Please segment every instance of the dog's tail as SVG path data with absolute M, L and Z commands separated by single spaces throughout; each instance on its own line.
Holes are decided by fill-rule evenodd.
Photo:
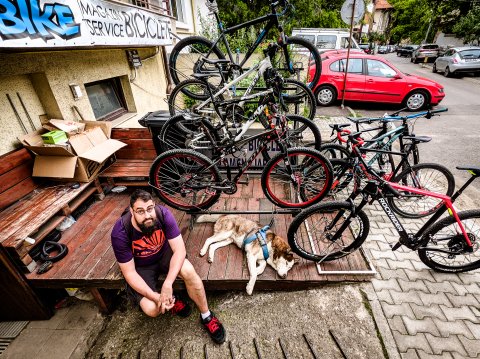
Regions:
M 223 215 L 219 214 L 203 214 L 205 215 L 201 215 L 197 218 L 196 223 L 214 223 Z

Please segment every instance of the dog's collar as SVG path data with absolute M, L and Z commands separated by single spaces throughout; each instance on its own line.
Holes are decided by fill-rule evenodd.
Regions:
M 260 229 L 252 235 L 251 236 L 247 236 L 243 242 L 242 246 L 242 250 L 248 244 L 258 239 L 259 242 L 261 246 L 264 258 L 266 261 L 269 257 L 269 254 L 266 239 L 266 232 L 270 229 L 270 225 L 267 225 Z

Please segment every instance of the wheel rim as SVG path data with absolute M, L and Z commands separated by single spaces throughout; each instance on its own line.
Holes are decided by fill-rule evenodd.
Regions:
M 444 71 L 445 76 L 448 76 L 450 73 L 449 69 L 447 66 Z
M 185 154 L 181 153 L 165 157 L 157 163 L 155 170 L 154 185 L 159 194 L 166 200 L 184 209 L 191 209 L 199 207 L 205 207 L 216 199 L 217 192 L 208 188 L 202 188 L 192 189 L 193 184 L 206 183 L 215 183 L 218 179 L 213 167 L 209 169 L 204 169 L 209 165 L 204 161 L 195 155 Z
M 300 208 L 308 206 L 317 202 L 323 198 L 329 189 L 329 183 L 331 183 L 331 174 L 329 170 L 322 159 L 317 157 L 312 154 L 304 152 L 301 152 L 288 155 L 290 165 L 292 169 L 293 173 L 289 174 L 284 160 L 281 156 L 276 163 L 272 165 L 266 179 L 266 190 L 272 199 L 281 207 Z M 293 181 L 292 175 L 296 179 Z
M 407 107 L 411 110 L 417 110 L 423 107 L 425 103 L 425 95 L 424 95 L 421 93 L 414 93 L 408 98 L 407 103 Z
M 433 68 L 433 72 L 434 72 L 438 71 L 436 70 L 436 66 L 434 62 L 433 66 L 432 70 Z
M 320 104 L 326 105 L 332 102 L 333 98 L 333 92 L 328 88 L 322 88 L 318 93 L 317 97 Z

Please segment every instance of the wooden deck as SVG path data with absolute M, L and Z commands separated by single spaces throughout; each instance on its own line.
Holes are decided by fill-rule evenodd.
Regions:
M 110 241 L 111 228 L 129 202 L 129 191 L 119 194 L 109 193 L 104 200 L 96 203 L 79 219 L 76 224 L 64 233 L 61 241 L 69 246 L 69 254 L 48 272 L 42 275 L 31 273 L 26 277 L 34 285 L 40 287 L 82 287 L 119 288 L 123 286 L 123 278 L 114 257 Z M 172 210 L 178 222 L 186 245 L 188 258 L 193 264 L 208 290 L 244 290 L 249 277 L 248 269 L 242 251 L 233 245 L 216 250 L 214 263 L 208 263 L 206 257 L 200 257 L 199 252 L 206 238 L 213 234 L 213 223 L 195 224 L 192 231 L 189 230 L 190 216 L 180 211 Z M 255 289 L 274 290 L 292 290 L 310 288 L 330 282 L 355 281 L 369 280 L 373 274 L 361 252 L 358 251 L 342 259 L 320 264 L 324 273 L 319 274 L 315 263 L 301 259 L 289 273 L 286 279 L 279 278 L 271 267 L 267 266 L 265 272 L 258 278 Z M 231 196 L 225 196 L 211 209 L 235 211 L 254 210 L 269 210 L 273 207 L 264 196 L 260 186 L 260 179 L 252 178 L 249 185 L 240 185 L 238 192 Z M 286 239 L 287 229 L 292 219 L 291 215 L 276 214 L 273 230 L 279 235 Z M 247 216 L 263 225 L 270 223 L 271 215 L 248 214 Z M 354 275 L 352 271 L 364 271 Z M 337 274 L 330 274 L 333 270 Z

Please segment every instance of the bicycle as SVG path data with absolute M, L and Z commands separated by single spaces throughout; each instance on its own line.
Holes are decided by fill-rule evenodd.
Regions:
M 274 156 L 265 164 L 261 174 L 261 185 L 266 197 L 275 205 L 286 208 L 302 208 L 318 202 L 328 193 L 332 183 L 332 168 L 330 162 L 317 150 L 306 148 L 289 148 L 283 137 L 283 133 L 287 130 L 283 120 L 275 126 L 272 121 L 271 128 L 255 135 L 240 138 L 224 145 L 220 144 L 216 146 L 215 151 L 222 153 L 213 160 L 193 150 L 169 150 L 157 157 L 150 168 L 149 185 L 156 190 L 158 195 L 165 203 L 180 210 L 207 209 L 215 203 L 222 193 L 231 194 L 236 193 L 238 184 L 244 184 L 249 182 L 239 182 L 242 176 L 255 160 L 259 154 L 267 151 L 268 146 L 276 146 L 280 153 Z M 242 153 L 244 160 L 236 175 L 232 179 L 232 170 L 229 162 L 225 160 L 227 155 Z M 242 148 L 251 141 L 258 141 L 257 147 L 248 158 Z M 225 166 L 226 178 L 223 178 L 218 167 L 221 163 Z
M 375 179 L 368 181 L 365 187 L 355 192 L 346 202 L 328 202 L 315 205 L 301 211 L 294 219 L 289 227 L 287 237 L 292 250 L 303 258 L 318 262 L 334 260 L 346 256 L 360 247 L 368 236 L 370 226 L 368 217 L 363 209 L 366 204 L 377 200 L 399 234 L 399 240 L 391 249 L 395 250 L 403 245 L 418 252 L 420 260 L 429 267 L 438 271 L 456 273 L 472 270 L 480 267 L 479 253 L 480 209 L 457 212 L 452 205 L 461 194 L 480 174 L 480 167 L 468 166 L 456 168 L 462 170 L 467 170 L 473 175 L 452 197 L 387 181 L 370 170 Z M 401 191 L 438 198 L 443 203 L 440 209 L 415 233 L 407 233 L 402 224 L 386 200 L 389 196 L 400 196 Z M 361 203 L 357 206 L 352 202 L 358 194 L 362 196 Z M 450 216 L 440 219 L 448 211 Z
M 207 0 L 206 4 L 210 12 L 214 14 L 220 33 L 219 37 L 213 41 L 201 36 L 193 36 L 180 40 L 174 47 L 169 58 L 169 68 L 172 79 L 176 86 L 181 81 L 179 75 L 188 78 L 194 73 L 209 73 L 212 69 L 199 65 L 199 57 L 225 59 L 225 55 L 218 47 L 218 43 L 223 43 L 226 49 L 229 61 L 232 65 L 231 70 L 226 73 L 226 78 L 234 78 L 244 70 L 246 64 L 258 46 L 266 38 L 271 28 L 275 27 L 279 30 L 278 44 L 282 50 L 280 55 L 274 58 L 273 64 L 275 68 L 282 70 L 286 77 L 296 75 L 300 82 L 307 82 L 311 90 L 317 83 L 321 74 L 321 59 L 318 51 L 313 44 L 299 37 L 288 37 L 284 34 L 283 27 L 279 22 L 279 17 L 285 15 L 293 6 L 286 0 L 275 1 L 270 4 L 271 13 L 226 29 L 220 19 L 216 1 Z M 226 35 L 243 28 L 262 23 L 266 23 L 264 27 L 253 44 L 248 49 L 242 61 L 238 64 L 234 59 Z M 309 72 L 314 63 L 316 72 L 310 77 Z M 285 8 L 282 13 L 277 13 L 276 9 L 279 5 Z
M 245 72 L 220 88 L 215 86 L 206 80 L 211 77 L 216 76 L 221 77 L 221 83 L 227 83 L 224 73 L 224 66 L 230 66 L 227 60 L 212 60 L 205 58 L 199 58 L 200 68 L 205 63 L 212 65 L 216 68 L 217 72 L 212 71 L 207 74 L 193 74 L 194 79 L 188 79 L 177 84 L 168 98 L 169 111 L 173 115 L 190 111 L 196 114 L 210 117 L 215 114 L 230 118 L 236 115 L 246 113 L 245 104 L 250 105 L 252 99 L 259 98 L 259 102 L 253 102 L 252 110 L 262 103 L 271 92 L 267 89 L 251 95 L 252 90 L 263 76 L 267 88 L 273 84 L 269 80 L 279 76 L 278 72 L 272 66 L 271 59 L 276 51 L 277 44 L 270 44 L 264 52 L 265 58 Z M 301 82 L 291 79 L 282 78 L 282 87 L 277 89 L 277 95 L 282 97 L 288 113 L 297 114 L 313 119 L 316 111 L 316 104 L 314 96 L 311 90 Z M 231 88 L 235 88 L 240 82 L 256 72 L 255 76 L 248 87 L 241 96 L 232 95 Z M 210 108 L 215 105 L 215 100 L 223 115 L 218 114 L 218 109 Z M 228 94 L 230 99 L 225 101 L 224 94 Z

